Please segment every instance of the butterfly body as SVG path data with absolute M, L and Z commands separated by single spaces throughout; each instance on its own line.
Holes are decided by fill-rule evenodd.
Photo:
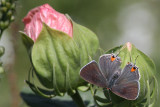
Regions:
M 121 58 L 113 54 L 103 54 L 99 59 L 99 65 L 95 62 L 97 61 L 92 61 L 85 66 L 81 69 L 80 76 L 85 80 L 92 84 L 96 85 L 100 87 L 109 89 L 114 93 L 119 96 L 128 100 L 134 100 L 138 97 L 140 88 L 139 83 L 140 85 L 139 80 L 140 76 L 139 74 L 138 67 L 134 66 L 136 65 L 132 63 L 129 63 L 125 66 L 123 70 L 122 71 L 120 67 L 121 63 Z
M 119 78 L 120 74 L 118 72 L 114 74 L 110 80 L 108 86 L 108 87 L 110 90 L 115 83 L 118 78 Z

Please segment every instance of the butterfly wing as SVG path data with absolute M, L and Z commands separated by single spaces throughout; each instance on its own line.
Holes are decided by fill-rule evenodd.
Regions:
M 120 70 L 121 60 L 120 58 L 113 54 L 106 54 L 102 55 L 99 59 L 99 62 L 100 68 L 103 74 L 107 80 L 107 84 L 108 86 L 109 82 L 113 75 L 114 74 L 117 72 L 118 72 L 122 71 Z
M 84 66 L 80 71 L 80 76 L 86 81 L 92 84 L 105 88 L 107 87 L 106 83 L 106 79 L 105 78 L 101 72 L 99 68 L 97 63 L 95 61 L 91 61 L 91 62 Z
M 137 81 L 133 81 L 131 82 L 130 82 L 118 85 L 112 87 L 111 90 L 112 92 L 119 96 L 128 100 L 134 100 L 138 97 L 139 93 L 139 82 Z
M 124 68 L 121 73 L 120 77 L 117 79 L 116 84 L 120 84 L 132 81 L 136 80 L 134 81 L 139 81 L 140 75 L 138 70 L 138 66 L 137 68 L 134 64 L 130 63 L 128 63 Z
M 140 75 L 138 69 L 134 64 L 130 63 L 126 65 L 121 74 L 119 78 L 116 80 L 114 85 L 112 86 L 111 91 L 117 95 L 126 99 L 130 100 L 134 100 L 138 97 L 140 89 L 139 81 Z

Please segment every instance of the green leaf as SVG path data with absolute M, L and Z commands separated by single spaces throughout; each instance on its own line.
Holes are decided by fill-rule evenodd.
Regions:
M 143 105 L 149 107 L 147 106 L 154 107 L 154 103 L 157 101 L 158 93 L 158 83 L 156 77 L 156 71 L 155 66 L 153 62 L 149 57 L 139 50 L 132 44 L 128 42 L 122 48 L 122 46 L 111 49 L 107 52 L 106 53 L 121 53 L 117 56 L 120 56 L 122 61 L 121 68 L 123 69 L 127 62 L 131 62 L 135 63 L 135 60 L 138 55 L 138 57 L 136 61 L 136 65 L 139 69 L 140 75 L 140 92 L 138 97 L 136 100 L 130 101 L 122 98 L 116 95 L 111 92 L 110 93 L 113 104 L 113 107 L 133 107 L 141 107 L 138 105 Z
M 70 98 L 65 96 L 65 99 L 59 98 L 50 99 L 46 98 L 36 95 L 32 92 L 29 90 L 23 90 L 20 95 L 21 95 L 22 98 L 29 107 L 76 107 L 76 105 Z M 89 102 L 87 101 L 84 102 L 88 105 Z
M 68 35 L 65 33 L 51 28 L 44 24 L 42 30 L 33 46 L 31 56 L 32 62 L 35 69 L 35 72 L 38 78 L 42 84 L 46 87 L 51 89 L 55 89 L 56 93 L 59 94 L 57 93 L 71 92 L 79 86 L 86 84 L 80 77 L 79 74 L 80 68 L 89 62 L 89 57 L 91 57 L 95 54 L 97 49 L 99 46 L 98 40 L 95 34 L 88 29 L 84 27 L 73 22 L 73 38 L 72 38 Z
M 81 86 L 77 88 L 79 89 L 77 90 L 84 91 L 88 91 L 90 89 L 89 86 Z

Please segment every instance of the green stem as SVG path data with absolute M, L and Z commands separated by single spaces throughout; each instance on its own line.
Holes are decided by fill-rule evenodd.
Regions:
M 76 89 L 76 93 L 72 95 L 70 95 L 75 103 L 76 103 L 78 107 L 86 107 L 78 91 Z

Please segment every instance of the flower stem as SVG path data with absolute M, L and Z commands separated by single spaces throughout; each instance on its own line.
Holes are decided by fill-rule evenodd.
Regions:
M 86 107 L 78 91 L 76 89 L 76 93 L 72 95 L 70 95 L 75 103 L 77 104 L 77 107 Z

